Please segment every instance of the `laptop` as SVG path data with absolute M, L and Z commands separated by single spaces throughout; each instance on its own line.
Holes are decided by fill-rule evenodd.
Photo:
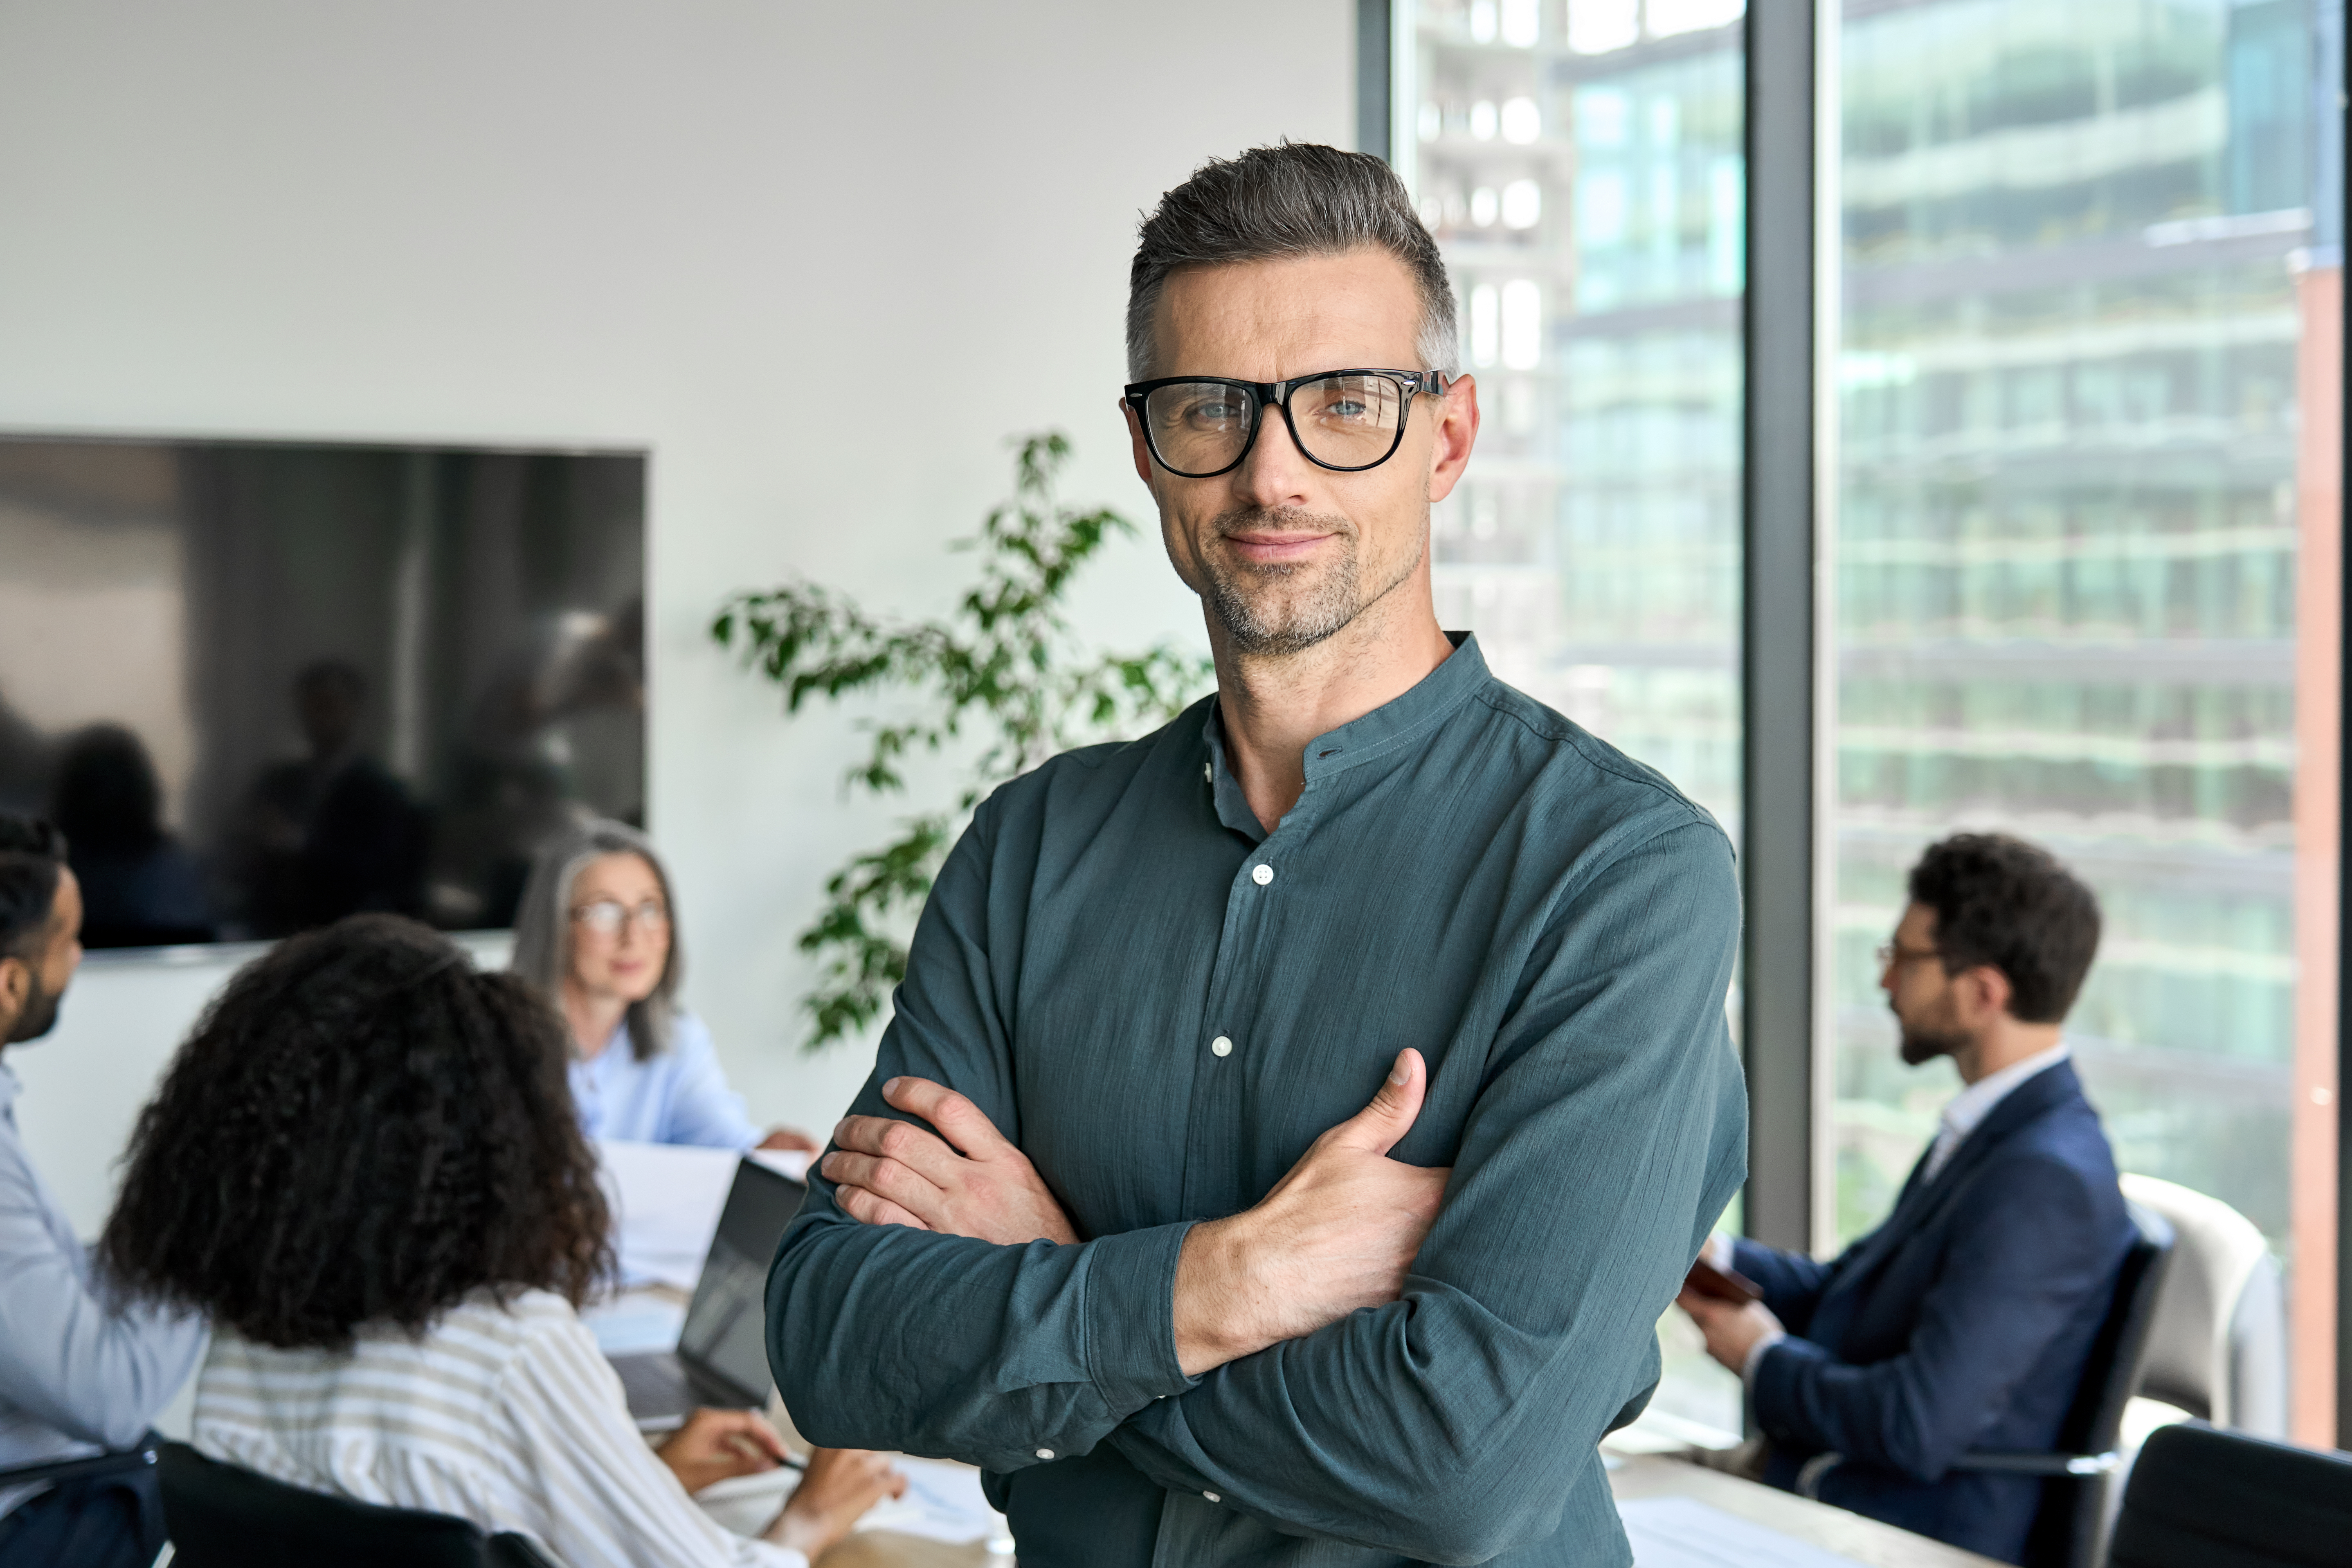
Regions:
M 696 1407 L 765 1408 L 773 1390 L 764 1340 L 764 1289 L 767 1273 L 781 1235 L 805 1196 L 805 1186 L 755 1158 L 740 1160 L 688 1310 L 676 1351 L 609 1356 L 623 1384 L 631 1415 L 642 1431 L 676 1428 Z

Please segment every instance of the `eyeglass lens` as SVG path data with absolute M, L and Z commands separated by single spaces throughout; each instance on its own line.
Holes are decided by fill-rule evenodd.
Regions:
M 1302 450 L 1313 460 L 1334 468 L 1361 468 L 1380 463 L 1394 447 L 1405 403 L 1402 388 L 1385 376 L 1342 374 L 1318 378 L 1293 387 L 1289 399 L 1290 420 Z M 1248 447 L 1260 414 L 1256 396 L 1245 388 L 1211 382 L 1188 382 L 1159 387 L 1145 395 L 1145 417 L 1154 451 L 1164 467 L 1180 476 L 1204 477 L 1230 468 Z
M 667 925 L 667 910 L 660 903 L 648 900 L 631 910 L 615 900 L 601 900 L 583 906 L 574 911 L 574 919 L 589 930 L 602 936 L 613 936 L 632 921 L 648 930 L 659 929 Z

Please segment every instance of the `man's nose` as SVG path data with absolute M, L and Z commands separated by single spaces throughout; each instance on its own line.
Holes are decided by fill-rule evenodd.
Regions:
M 1305 503 L 1318 468 L 1301 451 L 1279 406 L 1270 405 L 1262 411 L 1259 433 L 1236 477 L 1245 496 L 1255 505 L 1270 509 Z

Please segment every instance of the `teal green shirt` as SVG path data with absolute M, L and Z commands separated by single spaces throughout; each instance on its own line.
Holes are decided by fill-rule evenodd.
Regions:
M 1717 826 L 1664 780 L 1490 675 L 1471 638 L 1411 691 L 1308 746 L 1301 798 L 1272 834 L 1262 832 L 1225 762 L 1213 698 L 1145 740 L 1067 752 L 993 794 L 949 858 L 919 921 L 904 984 L 856 1112 L 889 1116 L 879 1085 L 907 1073 L 961 1090 L 1029 1155 L 1086 1242 L 1010 1247 L 848 1219 L 821 1178 L 781 1243 L 768 1287 L 770 1358 L 795 1423 L 813 1442 L 961 1458 L 985 1467 L 1028 1568 L 1164 1565 L 1622 1564 L 1631 1561 L 1595 1444 L 1638 1410 L 1659 1376 L 1654 1325 L 1745 1173 L 1745 1093 L 1724 1013 L 1740 918 L 1730 850 Z M 1403 1046 L 1429 1059 L 1427 1102 L 1393 1158 L 1454 1169 L 1441 1212 L 1399 1300 L 1189 1379 L 1173 1352 L 1172 1284 L 1186 1228 L 1254 1205 L 1326 1129 L 1362 1108 Z

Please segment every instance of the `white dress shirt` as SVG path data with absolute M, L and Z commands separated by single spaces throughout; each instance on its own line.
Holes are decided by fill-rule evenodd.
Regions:
M 33 1165 L 19 1131 L 14 1108 L 21 1085 L 11 1068 L 0 1062 L 0 1469 L 132 1447 L 193 1371 L 205 1342 L 202 1322 L 184 1315 L 120 1306 L 103 1295 L 70 1221 Z M 0 1489 L 0 1516 L 47 1488 L 37 1484 Z
M 1944 1169 L 1964 1139 L 2006 1098 L 2032 1078 L 2070 1058 L 2070 1047 L 2063 1041 L 1989 1075 L 1967 1087 L 1942 1110 L 1937 1134 L 1930 1147 L 1921 1182 L 1931 1182 Z
M 379 1505 L 419 1509 L 470 1520 L 487 1531 L 521 1531 L 570 1568 L 807 1568 L 803 1552 L 728 1533 L 698 1507 L 635 1430 L 617 1376 L 567 1302 L 548 1291 L 525 1290 L 502 1308 L 486 1290 L 451 1310 L 417 1339 L 393 1326 L 362 1326 L 350 1352 L 275 1349 L 221 1330 L 198 1380 L 193 1443 L 201 1453 L 299 1487 Z

